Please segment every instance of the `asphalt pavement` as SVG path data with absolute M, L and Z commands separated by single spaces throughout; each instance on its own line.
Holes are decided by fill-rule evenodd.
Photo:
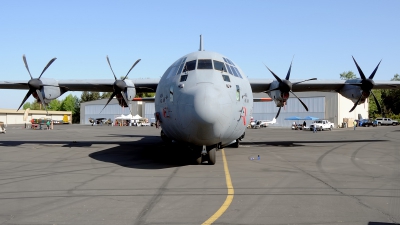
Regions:
M 33 224 L 202 224 L 214 215 L 214 224 L 348 224 L 380 225 L 400 223 L 400 126 L 346 128 L 319 132 L 299 131 L 282 128 L 247 129 L 245 138 L 239 148 L 227 147 L 217 152 L 217 165 L 193 165 L 187 150 L 179 145 L 168 146 L 161 142 L 160 130 L 153 127 L 127 127 L 68 125 L 55 125 L 53 130 L 38 130 L 24 129 L 23 125 L 8 126 L 7 134 L 0 134 L 0 225 Z M 227 175 L 231 180 L 231 188 L 227 184 Z

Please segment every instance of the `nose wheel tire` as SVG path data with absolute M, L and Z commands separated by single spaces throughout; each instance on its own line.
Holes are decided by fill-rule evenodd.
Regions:
M 237 139 L 235 144 L 234 142 L 232 145 L 234 148 L 239 148 L 240 144 L 239 140 L 240 141 L 241 140 Z
M 216 148 L 212 148 L 208 153 L 208 164 L 210 165 L 214 165 L 216 162 Z

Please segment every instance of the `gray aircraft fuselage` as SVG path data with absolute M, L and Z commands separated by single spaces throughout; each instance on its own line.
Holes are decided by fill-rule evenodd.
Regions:
M 252 89 L 247 78 L 241 69 L 226 57 L 218 53 L 207 51 L 197 51 L 186 55 L 179 59 L 170 66 L 162 77 L 157 87 L 155 99 L 155 112 L 158 113 L 162 129 L 165 135 L 169 138 L 176 141 L 188 143 L 201 146 L 209 146 L 217 144 L 224 146 L 229 144 L 240 138 L 244 133 L 247 126 L 250 122 L 250 118 L 252 113 L 253 101 Z

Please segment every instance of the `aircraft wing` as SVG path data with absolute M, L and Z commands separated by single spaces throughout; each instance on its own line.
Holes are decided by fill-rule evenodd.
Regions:
M 59 86 L 64 88 L 69 91 L 86 91 L 107 92 L 113 92 L 113 85 L 116 80 L 110 79 L 103 79 L 81 80 L 77 79 L 75 80 L 55 80 Z M 135 85 L 136 91 L 137 93 L 146 92 L 155 92 L 159 81 L 159 79 L 130 79 Z M 27 84 L 29 80 L 20 80 L 16 81 L 0 81 L 0 89 L 15 89 L 28 90 L 29 88 Z M 42 80 L 46 80 L 43 77 Z
M 338 92 L 346 85 L 353 83 L 359 83 L 361 80 L 355 79 L 353 80 L 315 80 L 303 82 L 292 86 L 292 91 L 297 92 L 320 91 L 333 91 Z M 249 79 L 250 84 L 254 93 L 264 92 L 270 89 L 270 85 L 275 80 L 267 79 Z M 400 89 L 400 81 L 374 81 L 375 83 L 374 89 Z M 291 80 L 292 84 L 302 81 L 300 80 Z

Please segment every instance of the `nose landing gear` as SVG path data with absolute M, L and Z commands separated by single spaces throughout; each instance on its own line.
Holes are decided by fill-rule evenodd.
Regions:
M 203 145 L 204 146 L 198 146 L 201 147 L 201 151 L 199 151 L 195 149 L 195 155 L 196 163 L 199 165 L 203 163 L 203 162 L 207 162 L 208 165 L 214 165 L 216 162 L 216 151 L 218 147 L 218 145 L 207 146 Z M 200 155 L 197 154 L 200 152 Z

